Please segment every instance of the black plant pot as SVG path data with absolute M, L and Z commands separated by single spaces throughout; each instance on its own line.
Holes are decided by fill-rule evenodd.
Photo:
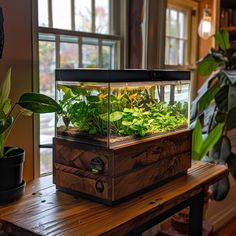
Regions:
M 23 163 L 25 159 L 25 153 L 23 149 L 19 148 L 9 153 L 9 156 L 4 157 L 0 159 L 0 204 L 5 203 L 11 202 L 18 199 L 20 197 L 21 197 L 24 191 L 25 187 L 25 182 L 22 178 L 23 174 Z M 8 150 L 9 147 L 4 148 Z

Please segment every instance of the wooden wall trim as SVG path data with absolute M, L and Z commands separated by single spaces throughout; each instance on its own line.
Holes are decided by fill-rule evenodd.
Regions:
M 142 68 L 143 56 L 143 35 L 142 30 L 143 32 L 142 26 L 144 18 L 144 0 L 130 0 L 129 3 L 129 39 L 128 43 L 129 47 L 128 48 L 129 52 L 128 65 L 129 68 Z

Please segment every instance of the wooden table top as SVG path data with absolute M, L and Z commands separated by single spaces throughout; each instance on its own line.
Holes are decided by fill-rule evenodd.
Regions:
M 208 185 L 228 174 L 228 169 L 224 166 L 214 165 L 207 163 L 196 162 L 192 164 L 192 168 L 189 170 L 187 175 L 178 178 L 164 185 L 116 206 L 111 207 L 80 198 L 76 198 L 63 192 L 57 191 L 52 183 L 52 176 L 42 177 L 27 184 L 25 195 L 21 199 L 16 202 L 0 207 L 0 228 L 17 235 L 63 235 L 113 235 L 121 235 L 142 224 L 147 222 L 174 206 L 202 191 Z

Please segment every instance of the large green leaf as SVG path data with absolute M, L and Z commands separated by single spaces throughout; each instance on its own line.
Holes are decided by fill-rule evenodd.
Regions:
M 199 160 L 205 156 L 218 141 L 220 138 L 222 134 L 223 126 L 224 128 L 224 123 L 218 123 L 212 131 L 211 129 L 211 131 L 207 137 L 204 141 L 201 148 L 199 155 Z
M 116 111 L 116 112 L 111 113 L 110 116 L 110 121 L 112 122 L 120 120 L 123 116 L 123 112 Z
M 0 135 L 4 133 L 12 124 L 13 122 L 13 117 L 11 116 L 9 116 L 5 119 L 0 119 Z
M 228 116 L 226 122 L 226 129 L 228 130 L 232 130 L 232 129 L 236 128 L 236 107 L 232 109 L 231 109 L 228 114 Z
M 208 55 L 198 62 L 197 65 L 198 71 L 200 75 L 205 76 L 209 75 L 213 72 L 217 70 L 220 64 L 220 62 L 216 60 L 216 59 L 211 56 L 211 54 L 208 54 Z
M 0 109 L 3 109 L 3 107 L 5 103 L 8 99 L 10 93 L 11 85 L 11 68 L 10 68 L 7 73 L 6 77 L 5 78 L 0 85 Z
M 236 85 L 232 86 L 229 86 L 228 99 L 228 111 L 230 111 L 232 109 L 236 107 Z
M 199 112 L 201 112 L 205 110 L 212 101 L 217 93 L 220 89 L 220 87 L 221 89 L 220 84 L 218 80 L 212 87 L 208 89 L 206 93 L 199 99 Z
M 6 116 L 10 111 L 11 109 L 11 100 L 9 99 L 7 99 L 4 104 L 3 107 L 3 111 Z
M 202 131 L 202 127 L 199 119 L 197 119 L 196 124 L 193 130 L 192 137 L 192 159 L 195 160 L 200 160 L 201 158 L 199 154 L 200 154 L 203 143 Z
M 192 103 L 191 105 L 191 109 L 190 118 L 191 122 L 195 121 L 196 117 L 198 113 L 197 107 L 198 109 L 198 103 L 202 96 L 204 96 L 204 95 L 208 90 L 215 78 L 217 78 L 218 74 L 219 73 L 215 73 L 210 76 L 209 77 L 204 83 L 198 91 L 198 95 Z
M 31 111 L 35 113 L 44 113 L 57 112 L 61 112 L 61 106 L 53 99 L 45 95 L 37 93 L 24 93 L 20 98 L 18 104 L 22 107 Z
M 230 48 L 229 34 L 228 31 L 227 31 L 223 29 L 220 30 L 220 31 L 215 34 L 215 39 L 221 49 L 225 51 Z
M 227 84 L 236 85 L 236 70 L 222 70 L 221 73 L 220 77 L 221 81 Z
M 214 200 L 218 201 L 222 201 L 226 197 L 228 193 L 230 188 L 228 176 L 225 177 L 218 181 L 214 184 L 213 185 L 212 187 L 213 193 L 212 195 Z
M 222 136 L 213 148 L 212 147 L 211 154 L 212 158 L 221 164 L 225 164 L 230 156 L 231 154 L 231 144 L 229 138 L 226 136 Z
M 228 100 L 229 86 L 226 85 L 222 87 L 221 88 L 217 93 L 215 96 L 215 101 L 219 110 L 225 112 L 229 111 L 228 110 Z
M 231 153 L 231 154 L 227 161 L 228 167 L 231 174 L 234 178 L 236 181 L 236 155 L 233 153 Z

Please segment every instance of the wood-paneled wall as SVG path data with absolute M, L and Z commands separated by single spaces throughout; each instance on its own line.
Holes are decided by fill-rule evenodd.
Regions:
M 0 5 L 3 9 L 5 34 L 5 42 L 3 56 L 0 60 L 0 81 L 4 78 L 7 71 L 12 66 L 12 84 L 10 98 L 11 96 L 13 102 L 17 101 L 22 93 L 32 91 L 32 66 L 33 62 L 32 57 L 32 37 L 31 12 L 32 6 L 31 8 L 32 0 L 0 0 Z M 24 178 L 27 180 L 33 179 L 33 161 L 34 163 L 33 154 L 33 119 L 28 117 L 23 117 L 18 120 L 7 143 L 9 145 L 23 147 L 26 151 L 26 159 L 24 167 Z

